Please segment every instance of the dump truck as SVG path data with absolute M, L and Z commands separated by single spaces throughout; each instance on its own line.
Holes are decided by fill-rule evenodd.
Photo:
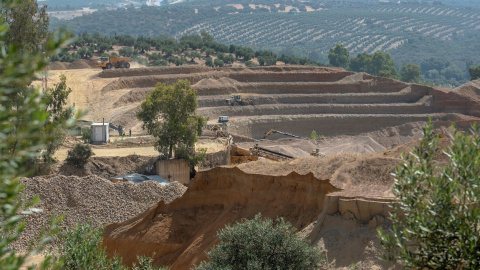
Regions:
M 130 68 L 130 62 L 134 59 L 127 57 L 123 57 L 111 56 L 109 57 L 101 57 L 100 61 L 97 62 L 97 67 L 101 67 L 103 69 L 110 69 L 114 67 L 117 68 Z
M 251 99 L 249 98 L 242 98 L 242 96 L 240 95 L 232 95 L 230 99 L 226 99 L 226 104 L 232 106 L 239 105 L 243 106 L 248 105 L 253 105 L 253 103 Z

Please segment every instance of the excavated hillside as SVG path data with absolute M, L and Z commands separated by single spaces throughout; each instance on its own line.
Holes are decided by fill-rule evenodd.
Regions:
M 136 259 L 136 254 L 151 255 L 155 252 L 154 261 L 156 265 L 169 265 L 171 269 L 190 269 L 193 265 L 197 265 L 206 258 L 205 252 L 217 243 L 216 232 L 227 224 L 231 224 L 244 218 L 253 218 L 257 213 L 261 212 L 263 216 L 274 218 L 281 216 L 301 230 L 316 220 L 324 207 L 325 195 L 338 190 L 327 180 L 320 180 L 314 177 L 312 173 L 303 175 L 293 172 L 284 176 L 272 176 L 246 173 L 237 168 L 217 168 L 197 174 L 184 195 L 180 198 L 167 205 L 162 201 L 149 210 L 138 216 L 122 223 L 109 225 L 105 229 L 104 243 L 110 255 L 117 253 L 123 257 L 125 263 L 132 264 Z M 134 245 L 136 252 L 131 252 Z
M 179 79 L 188 79 L 198 92 L 198 113 L 204 115 L 212 125 L 222 115 L 229 116 L 228 128 L 231 132 L 259 139 L 270 129 L 276 129 L 307 137 L 314 129 L 322 136 L 353 135 L 412 122 L 432 120 L 447 125 L 452 122 L 467 126 L 480 115 L 480 106 L 477 99 L 457 91 L 414 84 L 409 84 L 390 79 L 372 76 L 364 73 L 354 73 L 337 68 L 296 66 L 244 68 L 189 67 L 158 67 L 121 70 L 90 71 L 74 82 L 80 86 L 74 90 L 70 102 L 76 104 L 77 108 L 88 109 L 86 120 L 105 121 L 116 123 L 132 129 L 135 134 L 142 132 L 140 123 L 135 117 L 135 113 L 148 92 L 153 89 L 158 82 L 171 83 Z M 228 106 L 225 101 L 233 94 L 252 99 L 251 105 L 239 106 Z
M 250 219 L 258 213 L 271 218 L 282 216 L 300 231 L 300 235 L 325 251 L 331 267 L 338 269 L 347 268 L 354 264 L 361 269 L 386 269 L 395 267 L 379 260 L 380 244 L 377 235 L 376 228 L 388 229 L 392 224 L 388 221 L 390 206 L 394 198 L 391 190 L 394 180 L 391 174 L 401 163 L 400 154 L 419 142 L 415 141 L 377 154 L 367 155 L 352 155 L 346 154 L 330 156 L 325 158 L 302 158 L 284 162 L 276 162 L 266 160 L 242 164 L 235 167 L 220 167 L 198 173 L 183 196 L 168 204 L 161 202 L 143 213 L 129 220 L 107 226 L 104 235 L 104 242 L 110 255 L 120 254 L 129 265 L 136 261 L 136 254 L 151 255 L 155 252 L 154 260 L 156 265 L 168 265 L 173 269 L 189 269 L 206 259 L 206 254 L 218 241 L 215 233 L 229 223 L 231 225 L 245 218 Z M 450 139 L 447 137 L 439 139 L 441 149 L 450 143 Z M 441 161 L 445 159 L 445 155 L 439 150 L 436 157 Z

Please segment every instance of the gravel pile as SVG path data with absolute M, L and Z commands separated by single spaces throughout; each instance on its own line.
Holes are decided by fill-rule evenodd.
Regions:
M 62 223 L 63 228 L 75 226 L 79 223 L 85 223 L 91 221 L 94 226 L 102 227 L 108 224 L 120 222 L 135 216 L 141 213 L 162 200 L 168 203 L 181 196 L 187 188 L 178 182 L 174 182 L 169 185 L 163 185 L 153 181 L 147 181 L 137 184 L 129 182 L 115 183 L 94 175 L 83 177 L 58 175 L 49 178 L 41 177 L 22 179 L 25 188 L 21 195 L 23 200 L 31 200 L 36 193 L 40 198 L 40 202 L 34 207 L 43 209 L 43 212 L 26 215 L 27 225 L 19 240 L 11 246 L 20 253 L 25 250 L 31 240 L 34 240 L 40 231 L 45 228 L 51 215 L 58 215 L 65 213 L 66 215 Z

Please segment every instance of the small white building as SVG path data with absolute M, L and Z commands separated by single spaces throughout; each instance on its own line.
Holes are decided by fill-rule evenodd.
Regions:
M 103 142 L 105 143 L 109 141 L 109 123 L 93 123 L 91 126 L 91 141 L 92 143 L 99 142 Z

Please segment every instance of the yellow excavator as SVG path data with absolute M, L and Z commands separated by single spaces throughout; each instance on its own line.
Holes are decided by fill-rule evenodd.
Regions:
M 249 98 L 242 98 L 242 96 L 240 95 L 232 95 L 230 99 L 226 99 L 225 101 L 227 105 L 233 106 L 237 105 L 237 104 L 242 106 L 249 105 L 253 105 L 253 103 L 251 99 Z

